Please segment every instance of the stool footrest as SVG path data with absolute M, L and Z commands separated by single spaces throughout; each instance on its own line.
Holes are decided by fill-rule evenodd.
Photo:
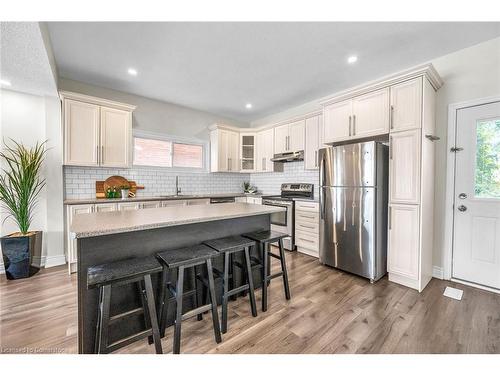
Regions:
M 207 304 L 194 309 L 189 311 L 186 313 L 182 315 L 182 320 L 185 320 L 193 317 L 203 313 L 211 310 L 212 306 L 211 304 Z
M 227 292 L 226 294 L 228 297 L 248 290 L 250 285 L 246 284 L 239 287 L 233 289 Z
M 270 256 L 276 259 L 280 259 L 282 258 L 278 255 L 270 252 L 268 253 L 269 255 Z
M 137 333 L 117 341 L 113 343 L 106 348 L 108 352 L 114 351 L 119 349 L 130 344 L 131 343 L 144 338 L 148 337 L 152 335 L 152 331 L 153 330 L 149 329 Z
M 278 273 L 267 276 L 266 279 L 269 280 L 279 277 L 282 277 L 283 276 L 283 272 L 278 272 Z
M 143 307 L 138 307 L 138 308 L 128 311 L 112 316 L 109 319 L 109 324 L 113 324 L 131 316 L 142 314 L 145 312 Z

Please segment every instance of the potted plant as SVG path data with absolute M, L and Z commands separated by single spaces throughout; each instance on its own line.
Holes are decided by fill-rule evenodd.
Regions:
M 1 237 L 2 255 L 7 279 L 17 279 L 29 277 L 39 271 L 41 265 L 42 231 L 30 231 L 30 225 L 33 219 L 35 208 L 38 202 L 40 192 L 45 185 L 45 180 L 40 174 L 46 151 L 45 142 L 39 143 L 30 148 L 11 139 L 12 145 L 4 144 L 4 149 L 0 153 L 0 161 L 3 167 L 0 176 L 0 202 L 8 214 L 7 218 L 13 219 L 20 231 Z

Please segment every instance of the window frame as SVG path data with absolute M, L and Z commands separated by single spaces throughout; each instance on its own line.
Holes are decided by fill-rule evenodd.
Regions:
M 159 169 L 171 171 L 186 172 L 204 173 L 208 172 L 208 141 L 199 140 L 201 139 L 176 136 L 160 133 L 138 130 L 133 130 L 132 135 L 132 153 L 131 157 L 132 163 L 132 168 L 143 169 Z M 171 161 L 172 165 L 168 167 L 163 166 L 139 165 L 134 164 L 135 150 L 134 143 L 134 138 L 139 138 L 170 142 L 172 143 L 171 148 Z M 202 147 L 202 168 L 186 167 L 177 167 L 173 166 L 174 160 L 173 152 L 175 143 L 180 144 L 193 145 Z

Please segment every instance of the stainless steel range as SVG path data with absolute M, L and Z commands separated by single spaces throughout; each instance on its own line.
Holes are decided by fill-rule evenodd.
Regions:
M 286 250 L 295 251 L 295 230 L 294 226 L 295 212 L 295 200 L 314 200 L 314 184 L 294 183 L 281 184 L 281 195 L 262 196 L 262 204 L 287 208 L 285 212 L 276 213 L 271 215 L 271 230 L 274 231 L 288 234 L 291 237 L 284 239 L 284 246 Z

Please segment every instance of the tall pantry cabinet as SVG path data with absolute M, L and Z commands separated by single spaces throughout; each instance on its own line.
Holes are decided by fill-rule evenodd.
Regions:
M 433 241 L 434 175 L 435 135 L 435 109 L 436 91 L 425 75 L 390 86 L 389 178 L 388 259 L 389 280 L 422 291 L 431 279 L 433 267 L 432 263 Z
M 435 142 L 439 140 L 435 135 L 435 109 L 436 91 L 444 84 L 431 63 L 380 80 L 345 91 L 322 102 L 323 108 L 323 123 L 322 136 L 323 142 L 329 143 L 362 141 L 372 139 L 388 140 L 389 146 L 388 272 L 390 281 L 395 282 L 422 291 L 432 277 L 434 186 L 434 168 Z

